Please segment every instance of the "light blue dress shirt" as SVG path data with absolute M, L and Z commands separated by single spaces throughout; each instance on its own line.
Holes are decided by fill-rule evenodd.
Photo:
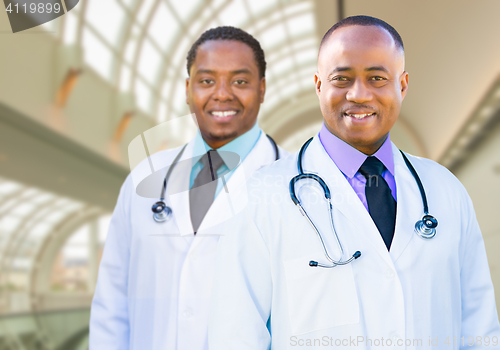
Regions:
M 256 144 L 261 135 L 261 130 L 256 122 L 254 126 L 250 130 L 216 150 L 219 151 L 230 151 L 238 154 L 240 158 L 240 162 L 242 162 L 250 152 Z M 197 176 L 201 170 L 203 166 L 200 160 L 205 153 L 212 149 L 205 141 L 201 135 L 199 129 L 195 137 L 194 150 L 193 154 L 198 156 L 193 157 L 193 164 L 190 179 L 190 183 L 189 188 L 191 189 Z M 220 180 L 220 176 L 225 173 L 224 177 L 224 181 L 228 181 L 232 174 L 224 163 L 217 171 L 217 175 L 219 179 L 215 194 L 215 198 L 224 186 L 223 181 Z M 220 154 L 225 163 L 229 163 L 224 158 L 228 156 L 223 152 Z

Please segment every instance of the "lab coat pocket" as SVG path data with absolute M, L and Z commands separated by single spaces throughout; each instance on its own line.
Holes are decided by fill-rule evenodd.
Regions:
M 355 324 L 359 322 L 359 306 L 352 268 L 350 264 L 333 268 L 310 267 L 308 263 L 311 256 L 284 261 L 287 285 L 288 303 L 290 318 L 290 322 L 293 334 L 297 335 L 348 324 Z

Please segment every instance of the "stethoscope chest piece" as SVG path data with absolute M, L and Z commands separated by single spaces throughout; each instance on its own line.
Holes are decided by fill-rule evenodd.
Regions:
M 429 239 L 433 238 L 436 234 L 436 227 L 438 226 L 438 222 L 436 218 L 431 215 L 426 214 L 421 220 L 420 220 L 416 222 L 415 227 L 415 231 L 419 237 L 423 238 L 424 239 Z
M 168 206 L 162 201 L 159 201 L 154 204 L 152 208 L 153 213 L 153 217 L 156 222 L 161 223 L 166 221 L 169 220 L 172 215 L 172 209 Z

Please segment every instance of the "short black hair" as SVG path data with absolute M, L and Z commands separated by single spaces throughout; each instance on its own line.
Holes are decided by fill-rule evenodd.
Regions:
M 199 46 L 208 41 L 215 40 L 232 40 L 241 42 L 249 46 L 253 51 L 255 60 L 259 70 L 259 77 L 261 78 L 265 76 L 266 64 L 264 53 L 259 42 L 251 35 L 241 29 L 230 26 L 218 26 L 220 27 L 213 28 L 206 31 L 193 43 L 187 55 L 187 69 L 188 77 L 190 74 L 190 69 L 196 58 L 197 50 Z
M 326 33 L 323 37 L 320 44 L 320 49 L 328 39 L 334 31 L 340 28 L 350 26 L 377 26 L 381 28 L 386 30 L 392 37 L 397 47 L 404 51 L 404 46 L 403 41 L 399 33 L 390 25 L 386 22 L 380 19 L 373 17 L 362 15 L 358 15 L 345 18 L 333 25 Z

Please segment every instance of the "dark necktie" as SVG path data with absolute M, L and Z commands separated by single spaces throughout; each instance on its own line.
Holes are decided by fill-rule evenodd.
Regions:
M 370 156 L 365 161 L 358 171 L 366 178 L 365 193 L 370 215 L 379 231 L 388 250 L 390 249 L 391 244 L 394 234 L 396 215 L 396 202 L 392 196 L 390 187 L 382 176 L 385 167 L 382 162 L 375 157 Z
M 196 234 L 201 223 L 213 202 L 217 186 L 217 171 L 224 163 L 218 152 L 214 150 L 210 150 L 202 156 L 200 160 L 203 166 L 201 170 L 195 179 L 192 187 L 189 192 L 190 210 L 191 219 L 194 232 Z

